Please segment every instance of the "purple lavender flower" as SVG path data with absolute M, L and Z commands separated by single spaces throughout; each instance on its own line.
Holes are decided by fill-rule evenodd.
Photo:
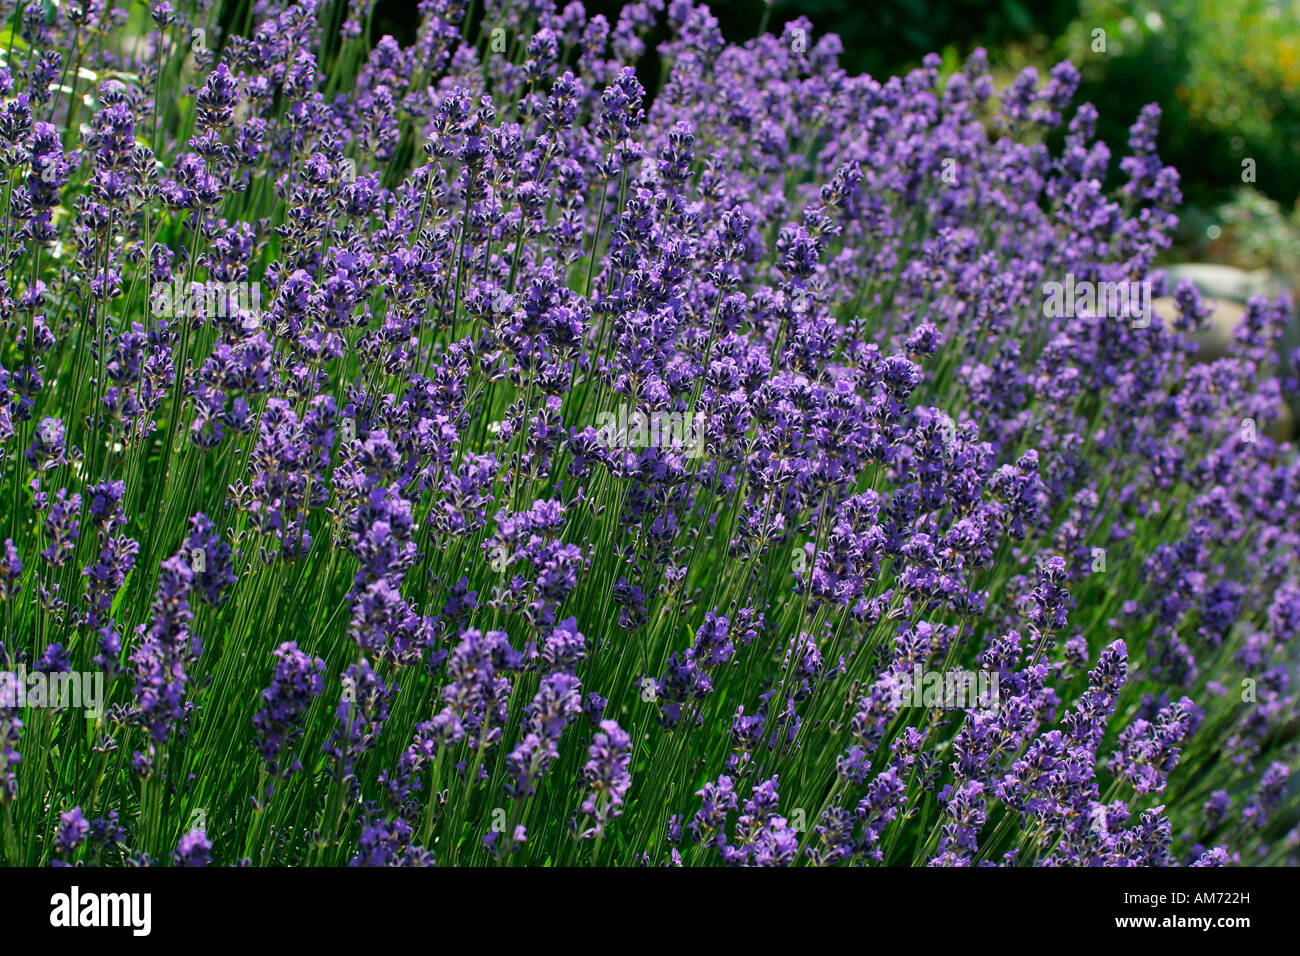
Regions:
M 390 702 L 397 688 L 386 685 L 364 657 L 345 671 L 341 677 L 342 687 L 341 699 L 335 714 L 336 724 L 329 740 L 325 745 L 324 750 L 335 762 L 335 774 L 355 793 L 358 783 L 355 774 L 357 760 L 364 753 L 373 748 L 388 719 Z
M 55 840 L 56 846 L 63 855 L 71 855 L 85 842 L 91 831 L 91 824 L 85 820 L 79 807 L 75 807 L 70 810 L 60 814 L 60 821 Z
M 567 724 L 581 711 L 581 683 L 570 674 L 561 671 L 549 674 L 542 678 L 538 691 L 524 713 L 524 738 L 506 758 L 506 764 L 512 779 L 506 785 L 507 792 L 515 798 L 532 795 L 537 780 L 545 775 L 551 763 L 559 756 L 557 745 Z
M 258 749 L 272 776 L 281 779 L 287 778 L 301 768 L 301 762 L 295 757 L 285 765 L 282 755 L 302 732 L 302 719 L 313 701 L 324 689 L 324 661 L 304 654 L 293 641 L 285 641 L 272 653 L 277 661 L 270 684 L 261 694 L 263 705 L 253 717 L 253 725 L 258 737 Z
M 582 838 L 587 839 L 602 835 L 606 826 L 621 815 L 624 800 L 631 783 L 630 765 L 631 753 L 631 739 L 621 728 L 615 720 L 602 720 L 588 750 L 589 759 L 582 769 L 583 777 L 590 790 L 581 803 L 580 812 L 591 818 L 593 824 L 581 832 Z
M 190 626 L 193 616 L 189 606 L 194 574 L 185 560 L 177 554 L 162 563 L 148 627 L 142 625 L 137 629 L 142 641 L 130 657 L 135 678 L 136 718 L 155 743 L 163 743 L 184 715 L 184 694 L 189 679 L 184 668 L 202 652 L 199 638 L 191 633 Z
M 205 832 L 200 829 L 193 829 L 182 836 L 173 852 L 171 860 L 173 866 L 190 867 L 198 867 L 207 866 L 211 861 L 212 844 L 207 837 Z

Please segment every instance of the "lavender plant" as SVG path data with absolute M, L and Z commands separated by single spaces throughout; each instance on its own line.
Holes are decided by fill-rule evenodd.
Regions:
M 996 91 L 982 51 L 943 80 L 935 56 L 904 77 L 850 76 L 836 64 L 840 41 L 801 18 L 740 45 L 725 42 L 707 7 L 683 0 L 630 3 L 613 22 L 572 3 L 423 0 L 414 43 L 372 38 L 370 2 L 112 3 L 0 4 L 0 153 L 4 216 L 0 279 L 0 671 L 0 858 L 12 865 L 623 865 L 1204 865 L 1293 863 L 1297 849 L 1295 650 L 1300 630 L 1300 461 L 1268 434 L 1300 359 L 1275 354 L 1289 304 L 1255 299 L 1227 358 L 1199 363 L 1194 335 L 1209 311 L 1189 284 L 1170 289 L 1154 264 L 1176 221 L 1178 174 L 1157 158 L 1157 106 L 1135 119 L 1117 195 L 1100 187 L 1111 160 L 1069 62 Z M 1048 284 L 1172 293 L 1181 316 L 1170 325 L 1103 300 L 1045 309 Z M 652 27 L 668 24 L 654 96 L 637 75 Z

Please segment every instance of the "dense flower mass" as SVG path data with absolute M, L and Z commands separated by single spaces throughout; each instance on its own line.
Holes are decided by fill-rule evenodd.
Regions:
M 1252 300 L 1228 356 L 1199 361 L 1196 335 L 1209 311 L 1190 283 L 1170 289 L 1155 263 L 1175 226 L 1179 176 L 1157 157 L 1159 108 L 1135 117 L 1128 156 L 1113 164 L 1069 63 L 996 89 L 982 51 L 948 74 L 935 56 L 903 77 L 851 76 L 838 65 L 839 40 L 801 17 L 739 45 L 725 42 L 707 7 L 689 0 L 642 0 L 612 19 L 548 0 L 422 0 L 412 41 L 372 36 L 370 2 L 114 5 L 1 4 L 0 173 L 5 207 L 0 265 L 0 679 L 0 723 L 0 859 L 24 864 L 609 865 L 1214 865 L 1294 862 L 1299 843 L 1295 729 L 1300 603 L 1300 458 L 1269 433 L 1300 370 L 1300 355 L 1278 355 L 1289 302 Z M 31 692 L 61 674 L 103 694 L 50 706 Z M 1137 287 L 1177 304 L 1169 323 L 1119 299 Z M 650 33 L 661 26 L 661 81 L 647 89 Z M 1052 306 L 1061 287 L 1089 295 Z

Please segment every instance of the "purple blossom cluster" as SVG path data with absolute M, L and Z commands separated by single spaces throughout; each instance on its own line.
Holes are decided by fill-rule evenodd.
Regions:
M 1253 299 L 1226 357 L 1202 362 L 1196 341 L 1209 309 L 1189 282 L 1170 289 L 1157 263 L 1177 222 L 1178 174 L 1157 156 L 1158 106 L 1136 117 L 1114 194 L 1103 187 L 1112 160 L 1069 62 L 996 90 L 983 50 L 947 74 L 936 55 L 902 77 L 852 76 L 839 65 L 840 41 L 803 18 L 736 45 L 695 0 L 642 0 L 611 19 L 573 3 L 487 1 L 476 42 L 464 0 L 422 0 L 414 43 L 368 39 L 371 5 L 304 3 L 249 4 L 246 30 L 184 50 L 206 17 L 157 2 L 138 49 L 78 45 L 94 84 L 62 94 L 69 36 L 110 37 L 127 14 L 90 3 L 19 18 L 24 54 L 0 68 L 0 155 L 7 204 L 0 269 L 0 471 L 7 510 L 0 569 L 5 627 L 0 664 L 107 673 L 115 706 L 94 744 L 112 791 L 139 786 L 140 821 L 50 793 L 60 860 L 120 852 L 183 866 L 246 858 L 400 866 L 511 859 L 689 864 L 1200 865 L 1295 857 L 1295 654 L 1300 624 L 1300 458 L 1267 430 L 1282 414 L 1288 300 Z M 1043 308 L 1044 284 L 1069 277 L 1096 283 L 1150 283 L 1177 306 L 1175 322 Z M 231 779 L 263 781 L 219 826 L 161 826 L 197 778 L 230 770 Z M 918 671 L 996 676 L 992 707 L 926 708 L 904 693 Z M 0 704 L 0 808 L 29 798 L 24 718 Z M 617 415 L 685 421 L 701 441 L 610 442 L 598 423 Z M 647 91 L 638 67 L 661 20 L 663 82 Z

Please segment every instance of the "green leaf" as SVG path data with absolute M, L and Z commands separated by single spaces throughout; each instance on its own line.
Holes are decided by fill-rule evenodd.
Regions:
M 27 52 L 29 49 L 28 45 L 22 37 L 16 34 L 14 29 L 11 25 L 0 32 L 0 55 L 5 54 L 12 48 Z

